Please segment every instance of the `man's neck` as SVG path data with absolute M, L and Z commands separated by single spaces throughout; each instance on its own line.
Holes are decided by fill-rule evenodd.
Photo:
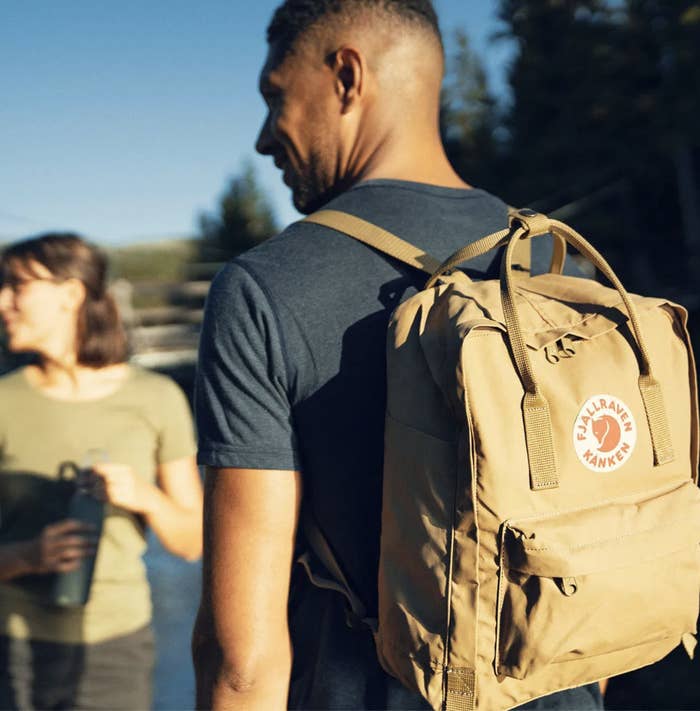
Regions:
M 472 187 L 451 170 L 442 170 L 427 166 L 419 169 L 411 165 L 397 166 L 392 169 L 379 167 L 375 170 L 365 172 L 357 183 L 378 179 L 397 180 L 425 184 L 440 187 L 460 189 L 471 189 Z
M 386 140 L 375 146 L 364 162 L 364 166 L 359 172 L 358 183 L 374 179 L 388 179 L 408 181 L 449 188 L 468 189 L 472 187 L 457 174 L 448 160 L 439 136 L 429 134 L 410 137 L 403 137 Z

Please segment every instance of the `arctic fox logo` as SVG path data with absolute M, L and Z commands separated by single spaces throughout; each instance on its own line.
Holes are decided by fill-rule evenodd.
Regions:
M 618 446 L 621 438 L 621 429 L 619 424 L 615 418 L 609 415 L 603 415 L 602 417 L 592 420 L 592 431 L 599 444 L 598 451 L 605 453 L 612 451 Z
M 589 398 L 582 407 L 575 421 L 573 429 L 573 443 L 578 459 L 587 469 L 598 472 L 611 472 L 624 465 L 632 455 L 636 442 L 636 423 L 630 408 L 618 397 L 606 394 L 600 394 Z

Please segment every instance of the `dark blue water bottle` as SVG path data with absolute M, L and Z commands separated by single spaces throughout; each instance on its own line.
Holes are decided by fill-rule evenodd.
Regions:
M 78 468 L 72 465 L 75 472 L 75 490 L 69 502 L 67 514 L 67 518 L 76 520 L 90 525 L 89 536 L 99 541 L 101 535 L 104 516 L 104 503 L 91 494 L 92 471 L 89 467 Z M 79 567 L 74 570 L 57 574 L 54 583 L 52 593 L 52 601 L 55 605 L 63 607 L 75 607 L 85 605 L 89 598 L 97 550 L 97 545 L 94 553 L 81 559 Z

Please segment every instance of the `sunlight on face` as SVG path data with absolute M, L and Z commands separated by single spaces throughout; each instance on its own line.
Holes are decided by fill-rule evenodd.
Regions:
M 17 352 L 34 352 L 43 353 L 51 342 L 55 341 L 57 336 L 71 327 L 71 322 L 75 322 L 75 315 L 66 308 L 67 302 L 63 295 L 65 282 L 56 278 L 44 265 L 34 261 L 25 263 L 17 262 L 10 265 L 3 277 L 0 292 L 0 314 L 10 350 Z
M 276 166 L 283 171 L 283 181 L 291 188 L 294 205 L 301 213 L 308 214 L 319 208 L 340 191 L 339 186 L 343 178 L 338 166 L 338 157 L 342 154 L 339 103 L 334 87 L 334 75 L 321 56 L 311 48 L 304 48 L 280 58 L 278 49 L 272 45 L 260 78 L 260 91 L 268 107 L 268 113 L 257 140 L 256 151 L 273 158 Z

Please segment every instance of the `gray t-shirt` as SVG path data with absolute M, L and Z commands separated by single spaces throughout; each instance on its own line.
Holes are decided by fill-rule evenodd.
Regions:
M 335 231 L 311 223 L 295 223 L 267 242 L 233 260 L 216 278 L 209 293 L 201 342 L 195 404 L 199 434 L 199 463 L 219 467 L 302 470 L 305 502 L 329 542 L 350 583 L 374 616 L 376 608 L 385 394 L 385 348 L 387 323 L 394 307 L 422 287 L 428 276 Z M 421 700 L 409 694 L 379 668 L 369 631 L 346 626 L 341 596 L 312 588 L 295 570 L 290 613 L 295 659 L 290 699 L 290 708 L 425 708 Z M 374 180 L 357 185 L 328 204 L 328 208 L 349 212 L 383 227 L 442 260 L 466 244 L 507 225 L 507 207 L 501 200 L 483 191 L 454 189 L 393 180 Z M 494 276 L 499 256 L 492 252 L 464 266 L 472 277 Z M 533 247 L 533 266 L 536 271 L 548 266 L 549 244 Z

